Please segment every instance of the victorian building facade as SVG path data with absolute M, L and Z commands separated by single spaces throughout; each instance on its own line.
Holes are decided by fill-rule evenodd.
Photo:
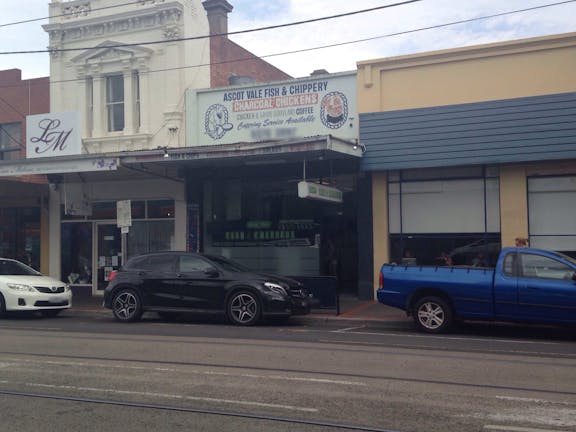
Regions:
M 31 159 L 7 162 L 0 165 L 0 174 L 32 173 L 45 174 L 50 187 L 46 187 L 45 211 L 45 238 L 42 244 L 47 249 L 44 271 L 71 284 L 77 294 L 98 295 L 107 283 L 107 275 L 128 257 L 153 250 L 184 250 L 189 248 L 186 167 L 169 163 L 168 151 L 186 148 L 185 90 L 226 84 L 225 77 L 250 75 L 250 80 L 285 79 L 287 75 L 227 39 L 227 17 L 232 7 L 226 0 L 192 0 L 182 1 L 146 0 L 123 4 L 111 0 L 69 1 L 54 0 L 50 4 L 50 21 L 44 28 L 50 39 L 50 106 L 36 112 L 47 113 L 51 125 L 60 125 L 60 118 L 79 119 L 72 128 L 56 132 L 63 138 L 74 128 L 79 134 L 79 151 L 61 156 L 49 150 Z M 117 216 L 117 201 L 129 202 L 132 218 L 122 235 Z M 51 150 L 67 147 L 61 143 L 51 146 Z M 38 119 L 38 125 L 45 124 L 46 119 Z

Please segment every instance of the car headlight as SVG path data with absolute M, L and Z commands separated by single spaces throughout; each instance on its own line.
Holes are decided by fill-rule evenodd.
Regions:
M 66 284 L 64 288 L 65 293 L 66 292 L 70 292 L 71 290 L 71 288 L 69 284 Z
M 288 295 L 285 289 L 285 288 L 278 284 L 269 282 L 265 282 L 264 285 L 269 291 L 286 296 Z
M 29 285 L 19 284 L 14 284 L 8 283 L 7 286 L 11 289 L 16 291 L 27 292 L 37 292 L 37 290 L 33 287 Z

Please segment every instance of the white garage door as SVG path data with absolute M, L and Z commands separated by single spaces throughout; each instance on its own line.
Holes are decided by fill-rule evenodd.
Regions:
M 534 247 L 559 251 L 576 251 L 576 176 L 559 176 L 557 177 L 533 178 L 528 179 L 529 219 L 530 246 Z

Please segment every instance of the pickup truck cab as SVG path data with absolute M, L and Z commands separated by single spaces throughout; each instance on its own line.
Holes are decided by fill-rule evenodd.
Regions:
M 377 298 L 380 303 L 402 309 L 414 318 L 415 324 L 420 330 L 431 333 L 445 332 L 455 320 L 481 320 L 560 324 L 576 324 L 576 260 L 561 253 L 529 248 L 504 248 L 499 255 L 496 268 L 403 266 L 390 264 L 383 264 L 380 274 L 380 286 L 377 292 Z

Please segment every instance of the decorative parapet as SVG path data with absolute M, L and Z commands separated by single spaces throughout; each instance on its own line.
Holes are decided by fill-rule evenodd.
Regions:
M 83 17 L 89 16 L 91 12 L 91 6 L 89 2 L 82 3 L 70 4 L 66 7 L 65 3 L 62 7 L 62 15 L 63 19 L 68 20 Z
M 157 5 L 153 7 L 145 8 L 100 17 L 96 17 L 90 3 L 79 3 L 67 6 L 62 5 L 60 22 L 58 22 L 57 17 L 52 10 L 54 22 L 43 26 L 44 30 L 49 33 L 50 41 L 58 41 L 62 43 L 94 38 L 100 38 L 123 33 L 158 28 L 162 30 L 165 38 L 170 39 L 180 38 L 182 31 L 183 4 L 177 3 L 166 3 L 162 0 L 142 0 L 137 3 L 142 6 Z M 91 13 L 92 17 L 82 19 L 77 21 L 72 19 L 88 17 Z
M 168 26 L 164 28 L 163 35 L 165 39 L 169 40 L 173 40 L 180 39 L 181 37 L 181 31 L 180 27 L 176 26 Z

